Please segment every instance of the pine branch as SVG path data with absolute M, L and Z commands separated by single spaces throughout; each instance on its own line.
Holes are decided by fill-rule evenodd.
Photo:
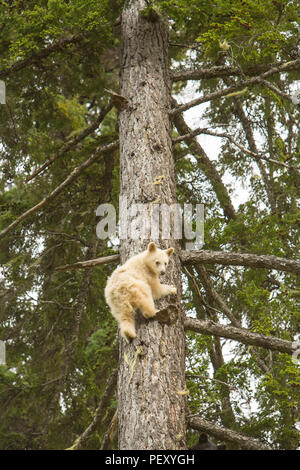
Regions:
M 119 370 L 115 369 L 109 378 L 103 394 L 100 401 L 92 420 L 90 424 L 84 431 L 75 441 L 74 444 L 67 450 L 75 450 L 81 447 L 82 445 L 95 430 L 105 414 L 110 400 L 115 389 L 117 384 L 117 379 L 118 371 Z
M 44 170 L 54 163 L 57 159 L 69 151 L 85 138 L 97 129 L 104 118 L 113 107 L 112 101 L 102 109 L 97 119 L 89 126 L 85 129 L 73 139 L 69 142 L 62 146 L 56 155 L 52 157 L 36 170 L 35 169 L 34 173 L 26 178 L 26 182 L 29 182 Z
M 199 416 L 190 416 L 188 422 L 188 426 L 199 431 L 208 433 L 213 436 L 217 439 L 221 441 L 227 441 L 232 442 L 239 445 L 242 449 L 249 450 L 272 450 L 270 447 L 253 438 L 244 435 L 232 430 L 216 424 L 210 422 L 204 419 Z
M 58 186 L 47 196 L 41 201 L 33 207 L 28 210 L 19 217 L 7 227 L 0 232 L 0 239 L 7 235 L 10 231 L 34 213 L 40 210 L 48 204 L 56 197 L 69 185 L 87 168 L 93 164 L 103 153 L 112 151 L 118 148 L 119 143 L 120 142 L 116 141 L 107 145 L 106 145 L 99 148 L 85 161 L 73 170 L 71 174 Z
M 182 135 L 178 137 L 173 139 L 173 144 L 180 143 L 178 142 L 184 141 L 201 134 L 214 136 L 227 139 L 241 150 L 249 155 L 254 157 L 256 159 L 261 159 L 280 166 L 287 168 L 287 169 L 296 171 L 299 175 L 299 167 L 296 167 L 277 160 L 275 160 L 266 156 L 265 153 L 256 153 L 248 149 L 243 146 L 238 142 L 230 135 L 226 133 L 219 133 L 210 131 L 206 128 L 197 128 L 189 134 Z
M 293 354 L 296 348 L 292 342 L 278 338 L 256 333 L 244 328 L 239 328 L 228 325 L 224 325 L 210 321 L 205 321 L 190 317 L 186 317 L 184 323 L 185 330 L 193 331 L 199 333 L 211 335 L 234 340 L 246 344 L 254 346 L 262 347 L 269 350 L 283 352 L 281 353 Z
M 79 42 L 83 39 L 83 35 L 75 36 L 77 35 L 72 35 L 65 38 L 61 38 L 56 41 L 52 44 L 41 49 L 30 56 L 23 59 L 18 60 L 9 67 L 5 69 L 0 70 L 0 79 L 6 78 L 11 75 L 33 64 L 38 64 L 43 59 L 56 52 L 66 48 L 70 44 L 74 43 Z
M 259 81 L 270 89 L 276 94 L 277 94 L 282 97 L 288 100 L 293 103 L 292 97 L 286 93 L 282 91 L 270 82 L 267 80 L 262 79 Z
M 180 257 L 183 264 L 200 263 L 215 264 L 219 264 L 227 266 L 243 266 L 257 268 L 275 269 L 277 270 L 289 272 L 296 274 L 300 273 L 300 261 L 292 260 L 271 255 L 260 255 L 245 253 L 214 251 L 207 250 L 193 251 L 186 250 L 180 252 Z

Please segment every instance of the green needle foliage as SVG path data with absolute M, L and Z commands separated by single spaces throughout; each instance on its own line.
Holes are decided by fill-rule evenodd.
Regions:
M 205 161 L 199 159 L 187 143 L 175 143 L 178 203 L 205 203 L 205 249 L 250 253 L 296 259 L 299 230 L 299 169 L 300 140 L 299 135 L 300 107 L 289 98 L 295 93 L 300 75 L 299 57 L 299 2 L 279 0 L 154 0 L 142 16 L 144 21 L 155 21 L 162 16 L 170 25 L 170 67 L 174 75 L 184 72 L 226 67 L 236 70 L 230 75 L 221 73 L 196 79 L 191 90 L 184 79 L 174 80 L 173 95 L 182 94 L 185 102 L 201 95 L 205 96 L 266 72 L 276 65 L 286 64 L 286 69 L 267 77 L 266 81 L 243 86 L 231 94 L 208 101 L 204 107 L 197 108 L 196 125 L 224 137 L 200 136 L 199 142 L 215 165 L 224 185 L 210 179 Z M 118 207 L 119 183 L 119 154 L 115 150 L 105 153 L 38 211 L 34 212 L 0 239 L 0 339 L 6 342 L 7 364 L 0 367 L 0 449 L 68 449 L 91 423 L 105 390 L 108 398 L 94 431 L 80 446 L 85 449 L 100 449 L 117 407 L 115 389 L 107 389 L 108 381 L 118 362 L 116 326 L 105 303 L 103 291 L 114 264 L 84 270 L 56 271 L 56 267 L 116 253 L 115 244 L 97 239 L 95 210 L 100 203 L 109 202 Z M 111 100 L 105 89 L 119 91 L 120 17 L 124 0 L 70 0 L 8 1 L 0 0 L 0 79 L 6 83 L 6 104 L 0 106 L 0 232 L 50 194 L 99 148 L 117 140 L 117 111 L 112 107 L 99 126 L 83 135 Z M 299 366 L 288 355 L 195 333 L 187 333 L 187 383 L 191 413 L 258 439 L 277 449 L 295 449 L 299 444 L 300 381 Z M 292 341 L 299 341 L 299 289 L 295 275 L 274 270 L 206 265 L 206 275 L 239 324 L 256 332 Z M 184 306 L 187 315 L 195 315 L 200 319 L 230 323 L 197 266 L 191 266 L 190 276 L 183 272 Z M 233 202 L 236 217 L 226 217 L 223 210 L 226 197 L 224 186 Z M 189 445 L 197 440 L 194 431 L 189 430 Z M 37 175 L 37 170 L 46 163 L 47 167 Z M 109 445 L 118 448 L 115 437 Z

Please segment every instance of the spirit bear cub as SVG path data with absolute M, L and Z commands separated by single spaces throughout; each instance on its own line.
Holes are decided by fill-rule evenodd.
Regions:
M 138 308 L 146 319 L 154 317 L 158 311 L 155 307 L 154 300 L 172 294 L 176 294 L 176 287 L 160 283 L 159 276 L 165 274 L 169 259 L 175 250 L 171 248 L 164 250 L 159 249 L 154 242 L 151 242 L 146 250 L 139 254 L 132 257 L 123 265 L 117 268 L 112 274 L 108 280 L 105 290 L 105 297 L 113 316 L 117 319 L 121 334 L 127 342 L 136 337 L 134 313 Z

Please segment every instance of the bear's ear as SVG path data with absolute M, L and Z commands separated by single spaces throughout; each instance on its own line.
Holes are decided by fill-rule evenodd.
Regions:
M 172 247 L 168 249 L 167 248 L 166 252 L 169 257 L 173 254 L 174 250 L 174 248 Z
M 157 248 L 155 243 L 154 242 L 150 242 L 148 246 L 148 252 L 155 252 Z

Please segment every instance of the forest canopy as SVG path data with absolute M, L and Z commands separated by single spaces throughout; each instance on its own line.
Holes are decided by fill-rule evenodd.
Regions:
M 299 241 L 300 71 L 299 1 L 271 0 L 138 0 L 145 4 L 139 13 L 141 23 L 167 22 L 172 107 L 169 111 L 178 203 L 204 204 L 205 218 L 203 252 L 187 253 L 184 240 L 180 240 L 182 271 L 182 307 L 186 316 L 186 396 L 189 408 L 187 446 L 194 445 L 206 421 L 256 440 L 273 449 L 296 449 L 299 445 L 300 418 L 299 331 L 300 321 L 297 249 Z M 6 344 L 6 364 L 0 365 L 0 449 L 118 449 L 116 430 L 118 346 L 117 326 L 104 300 L 104 286 L 119 259 L 119 239 L 100 240 L 96 233 L 98 204 L 111 203 L 118 210 L 120 187 L 119 116 L 124 104 L 120 104 L 121 13 L 133 0 L 74 0 L 0 1 L 0 78 L 6 86 L 6 102 L 0 106 L 0 339 Z M 239 449 L 239 440 L 211 428 L 212 437 L 227 442 L 227 448 Z M 68 270 L 68 266 L 114 255 L 108 262 Z

